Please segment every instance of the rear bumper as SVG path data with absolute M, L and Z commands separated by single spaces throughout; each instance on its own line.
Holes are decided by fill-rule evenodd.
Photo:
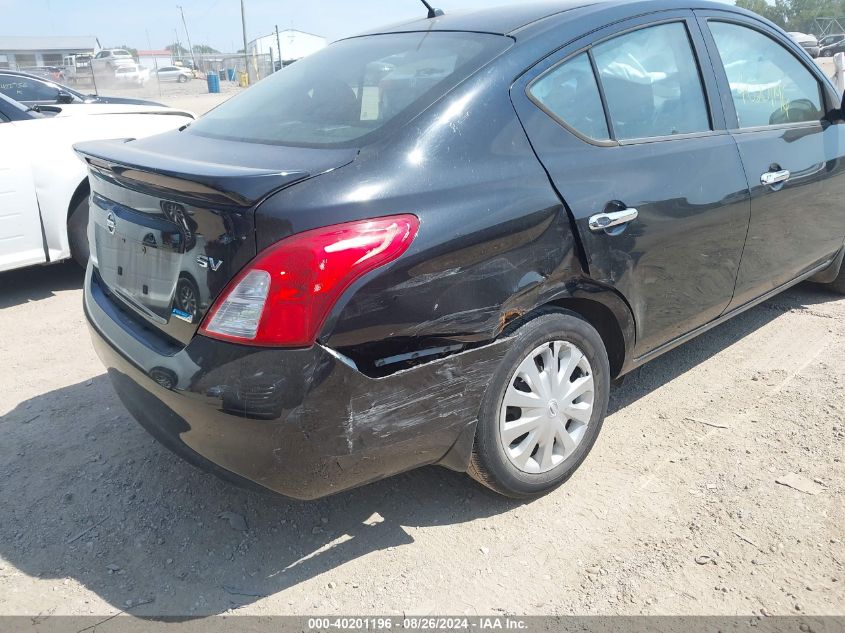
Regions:
M 107 368 L 118 395 L 132 415 L 161 442 L 195 464 L 241 484 L 254 484 L 291 497 L 311 500 L 426 464 L 441 463 L 457 469 L 466 468 L 481 398 L 491 375 L 509 346 L 508 339 L 376 380 L 365 376 L 329 350 L 318 345 L 302 350 L 262 349 L 236 345 L 197 336 L 185 348 L 173 346 L 146 330 L 107 295 L 89 264 L 85 282 L 84 305 L 96 351 Z

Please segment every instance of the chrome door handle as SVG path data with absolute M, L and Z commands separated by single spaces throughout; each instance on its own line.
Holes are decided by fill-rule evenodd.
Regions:
M 766 186 L 773 186 L 785 182 L 789 179 L 791 174 L 788 170 L 778 170 L 780 171 L 767 172 L 761 175 L 761 183 Z
M 623 210 L 615 212 L 605 213 L 594 215 L 589 218 L 589 228 L 593 231 L 602 231 L 617 226 L 629 223 L 638 218 L 638 210 L 634 208 L 628 208 Z

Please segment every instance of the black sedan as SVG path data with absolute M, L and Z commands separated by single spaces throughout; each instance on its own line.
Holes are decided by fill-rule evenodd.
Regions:
M 840 39 L 824 46 L 820 47 L 820 56 L 825 57 L 832 57 L 836 54 L 841 52 L 845 52 L 845 39 Z
M 104 96 L 93 94 L 85 94 L 66 86 L 42 77 L 23 72 L 4 69 L 0 69 L 0 92 L 10 98 L 28 106 L 80 103 L 97 104 L 162 105 L 152 101 L 130 98 Z
M 341 41 L 276 73 L 182 130 L 139 141 L 85 143 L 76 148 L 90 166 L 90 255 L 83 303 L 97 349 L 125 406 L 154 436 L 189 459 L 232 480 L 312 499 L 429 463 L 465 472 L 502 494 L 521 498 L 546 492 L 567 479 L 584 460 L 602 428 L 612 380 L 802 280 L 812 279 L 844 292 L 845 138 L 842 104 L 829 80 L 782 30 L 752 13 L 718 2 L 665 0 L 590 4 L 578 0 L 438 16 Z

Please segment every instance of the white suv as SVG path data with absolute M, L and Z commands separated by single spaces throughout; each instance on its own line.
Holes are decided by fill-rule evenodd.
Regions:
M 95 73 L 100 73 L 107 72 L 112 75 L 116 69 L 123 66 L 135 65 L 135 61 L 131 54 L 127 51 L 122 49 L 108 49 L 99 51 L 90 62 Z

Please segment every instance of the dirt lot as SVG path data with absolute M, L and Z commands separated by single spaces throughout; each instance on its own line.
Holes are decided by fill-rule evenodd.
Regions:
M 185 83 L 149 81 L 144 87 L 119 85 L 105 86 L 99 90 L 100 94 L 112 96 L 121 96 L 152 100 L 172 107 L 187 109 L 199 115 L 206 112 L 242 90 L 236 83 L 225 81 L 221 82 L 221 92 L 212 94 L 208 92 L 207 81 L 203 78 L 197 78 Z M 86 92 L 92 89 L 79 86 L 78 90 Z
M 465 477 L 433 466 L 318 502 L 302 503 L 241 491 L 192 468 L 158 445 L 128 416 L 116 397 L 90 345 L 81 308 L 81 272 L 70 264 L 0 274 L 0 385 L 0 614 L 112 614 L 124 610 L 138 614 L 298 613 L 607 614 L 845 614 L 845 547 L 843 543 L 845 475 L 845 299 L 806 283 L 750 311 L 636 372 L 624 387 L 613 390 L 609 419 L 592 454 L 568 485 L 527 505 L 496 498 Z M 792 472 L 805 493 L 776 482 Z

